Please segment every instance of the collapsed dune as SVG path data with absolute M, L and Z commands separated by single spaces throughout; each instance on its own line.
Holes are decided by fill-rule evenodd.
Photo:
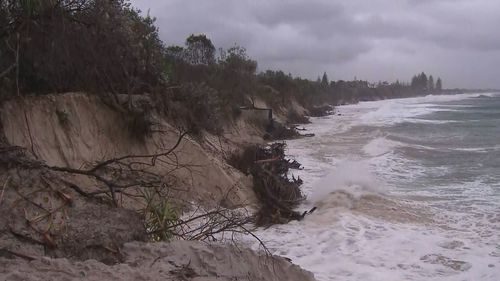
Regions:
M 125 101 L 154 124 L 154 130 L 146 137 L 137 134 L 134 127 L 135 120 L 113 109 L 96 97 L 82 93 L 33 97 L 5 102 L 0 108 L 1 132 L 0 186 L 2 190 L 0 200 L 0 280 L 9 280 L 314 280 L 311 273 L 302 270 L 284 259 L 229 245 L 175 240 L 171 243 L 147 243 L 149 234 L 140 210 L 145 203 L 134 199 L 134 192 L 117 194 L 113 204 L 109 204 L 109 198 L 88 196 L 90 194 L 109 192 L 95 177 L 65 172 L 65 168 L 88 171 L 103 161 L 127 155 L 150 155 L 176 147 L 170 158 L 149 167 L 147 171 L 154 173 L 176 188 L 175 198 L 196 206 L 233 208 L 243 206 L 253 206 L 256 201 L 250 178 L 225 163 L 224 154 L 237 145 L 234 140 L 218 139 L 208 136 L 203 142 L 187 137 L 179 139 L 179 130 L 151 109 L 147 96 L 141 96 Z M 112 179 L 116 170 L 105 168 L 97 175 Z M 240 122 L 240 129 L 250 128 Z
M 80 168 L 91 163 L 125 155 L 133 155 L 150 154 L 165 150 L 173 146 L 179 136 L 179 130 L 163 118 L 154 114 L 153 106 L 148 98 L 143 96 L 133 96 L 130 101 L 126 95 L 122 96 L 124 105 L 132 104 L 133 108 L 154 124 L 153 132 L 145 138 L 135 131 L 133 117 L 119 112 L 102 102 L 98 97 L 82 93 L 68 93 L 59 95 L 50 95 L 6 102 L 0 111 L 5 136 L 9 144 L 26 148 L 38 158 L 49 165 Z M 251 181 L 242 174 L 225 164 L 221 153 L 217 154 L 186 136 L 176 151 L 176 157 L 179 161 L 174 169 L 168 164 L 158 163 L 157 170 L 170 175 L 177 181 L 177 185 L 188 192 L 181 194 L 187 196 L 184 200 L 190 200 L 206 204 L 217 203 L 224 198 L 229 205 L 250 204 L 256 202 L 250 187 Z M 218 142 L 218 153 L 232 148 Z

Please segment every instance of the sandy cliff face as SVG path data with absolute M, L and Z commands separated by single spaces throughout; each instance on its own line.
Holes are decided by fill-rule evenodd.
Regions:
M 155 118 L 155 129 L 162 132 L 155 132 L 143 139 L 134 136 L 127 117 L 103 103 L 96 97 L 80 93 L 69 93 L 62 95 L 53 95 L 28 98 L 24 101 L 18 100 L 5 103 L 0 112 L 6 138 L 10 144 L 25 147 L 35 154 L 37 158 L 52 166 L 66 166 L 74 168 L 81 168 L 88 164 L 119 156 L 138 154 L 151 154 L 164 151 L 173 146 L 177 140 L 179 133 L 163 119 Z M 185 199 L 207 204 L 218 203 L 231 189 L 227 202 L 230 206 L 254 202 L 253 192 L 250 186 L 251 180 L 226 164 L 216 150 L 224 148 L 215 144 L 212 150 L 205 149 L 193 139 L 185 138 L 175 152 L 181 168 L 159 162 L 156 170 L 174 175 L 180 188 L 188 191 Z
M 226 245 L 210 245 L 189 241 L 175 241 L 171 243 L 145 243 L 148 239 L 142 214 L 133 210 L 141 207 L 135 201 L 126 202 L 118 198 L 118 208 L 93 197 L 87 198 L 70 185 L 77 184 L 87 192 L 99 190 L 96 181 L 86 176 L 70 174 L 51 169 L 55 166 L 85 170 L 103 160 L 126 155 L 148 155 L 166 151 L 178 141 L 179 133 L 166 120 L 154 115 L 154 111 L 148 113 L 154 124 L 152 135 L 137 135 L 130 123 L 131 118 L 109 107 L 97 98 L 81 93 L 70 93 L 62 95 L 50 95 L 6 102 L 0 107 L 0 156 L 0 265 L 0 280 L 253 280 L 314 280 L 311 274 L 278 257 L 264 256 L 250 250 Z M 152 170 L 172 180 L 172 185 L 181 190 L 179 196 L 198 205 L 233 207 L 255 202 L 250 178 L 225 164 L 224 155 L 244 144 L 262 142 L 259 132 L 244 120 L 239 120 L 226 135 L 232 139 L 209 136 L 201 143 L 189 138 L 182 139 L 170 163 L 158 161 Z

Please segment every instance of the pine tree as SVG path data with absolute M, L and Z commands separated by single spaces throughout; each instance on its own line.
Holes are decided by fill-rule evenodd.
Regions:
M 420 75 L 419 84 L 419 88 L 422 89 L 427 89 L 428 84 L 428 80 L 427 76 L 423 71 Z
M 432 91 L 432 89 L 433 91 L 435 86 L 434 84 L 434 80 L 432 75 L 430 75 L 428 79 L 427 88 Z
M 417 76 L 413 76 L 411 82 L 411 86 L 412 88 L 416 88 L 418 84 L 418 80 Z
M 437 91 L 441 91 L 442 89 L 442 82 L 441 78 L 438 77 L 437 81 L 436 82 L 435 88 Z
M 329 85 L 329 80 L 327 75 L 325 71 L 322 77 L 321 82 L 322 86 L 326 87 L 327 86 Z

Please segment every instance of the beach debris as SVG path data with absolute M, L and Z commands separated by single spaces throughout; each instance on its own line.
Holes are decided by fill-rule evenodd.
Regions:
M 299 177 L 295 178 L 295 176 L 288 177 L 288 173 L 290 169 L 301 169 L 301 164 L 295 160 L 290 160 L 285 158 L 286 143 L 282 142 L 276 142 L 266 147 L 256 146 L 248 147 L 238 154 L 234 154 L 227 160 L 231 165 L 248 174 L 253 175 L 253 187 L 261 206 L 255 217 L 255 224 L 259 226 L 268 226 L 274 224 L 281 224 L 286 223 L 292 220 L 300 220 L 306 215 L 294 210 L 305 198 L 300 189 L 300 187 L 303 182 Z
M 295 160 L 287 160 L 289 164 L 290 169 L 302 169 L 301 164 Z
M 300 136 L 309 137 L 313 137 L 316 135 L 313 133 L 307 133 L 309 134 L 304 134 Z

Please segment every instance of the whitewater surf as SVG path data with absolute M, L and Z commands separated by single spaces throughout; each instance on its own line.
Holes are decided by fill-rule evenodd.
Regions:
M 500 95 L 492 93 L 425 97 L 377 101 L 337 107 L 338 115 L 316 118 L 306 128 L 316 137 L 289 141 L 288 154 L 302 163 L 305 169 L 292 172 L 304 180 L 304 189 L 307 199 L 301 208 L 307 210 L 314 206 L 318 207 L 317 211 L 302 220 L 261 230 L 257 233 L 273 253 L 288 257 L 304 268 L 313 272 L 318 280 L 499 280 L 500 276 L 500 106 Z

